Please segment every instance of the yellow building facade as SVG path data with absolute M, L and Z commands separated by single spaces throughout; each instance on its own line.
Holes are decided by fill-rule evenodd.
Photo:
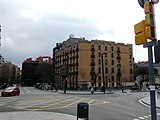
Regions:
M 95 86 L 98 90 L 99 89 L 104 85 L 107 87 L 120 87 L 126 83 L 129 82 L 133 81 L 133 54 L 132 45 L 130 44 L 116 43 L 111 41 L 99 40 L 93 40 L 89 41 L 84 38 L 74 38 L 73 36 L 69 36 L 71 37 L 65 41 L 61 43 L 57 43 L 56 47 L 54 48 L 53 49 L 53 75 L 55 83 L 56 84 L 61 88 L 65 87 L 64 86 L 64 82 L 67 81 L 67 88 L 70 89 L 87 89 L 91 87 L 91 86 Z

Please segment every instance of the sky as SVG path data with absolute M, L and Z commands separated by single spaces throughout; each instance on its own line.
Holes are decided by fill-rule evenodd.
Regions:
M 56 44 L 68 39 L 70 34 L 74 34 L 75 37 L 84 37 L 88 40 L 92 40 L 96 39 L 100 40 L 113 41 L 117 43 L 133 44 L 133 56 L 136 62 L 139 61 L 148 61 L 148 52 L 147 48 L 143 48 L 143 45 L 135 45 L 134 25 L 139 22 L 145 19 L 144 9 L 140 7 L 137 0 L 0 0 L 0 13 L 1 35 L 1 48 L 0 53 L 6 61 L 11 61 L 12 63 L 21 67 L 24 60 L 28 58 L 36 58 L 40 56 L 52 56 L 52 50 L 56 45 Z M 160 3 L 158 3 L 154 5 L 155 7 L 155 12 L 157 37 L 159 40 L 160 30 Z

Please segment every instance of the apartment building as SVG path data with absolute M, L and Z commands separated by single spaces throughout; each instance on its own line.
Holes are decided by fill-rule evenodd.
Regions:
M 2 83 L 13 84 L 21 82 L 20 81 L 20 68 L 9 61 L 4 61 L 2 65 Z
M 37 58 L 36 59 L 36 60 L 31 59 L 33 58 L 27 58 L 22 64 L 22 78 L 21 80 L 23 85 L 30 86 L 35 85 L 37 83 L 49 83 L 53 82 L 51 80 L 51 74 L 52 70 L 50 69 L 52 69 L 51 65 L 52 67 L 52 62 L 51 57 L 47 56 L 41 56 Z
M 133 54 L 132 45 L 130 44 L 116 43 L 111 41 L 99 40 L 93 40 L 89 41 L 84 38 L 75 38 L 72 34 L 67 40 L 61 43 L 57 43 L 55 48 L 53 48 L 53 74 L 55 82 L 60 88 L 63 88 L 64 84 L 64 83 L 67 79 L 67 85 L 68 89 L 86 89 L 92 86 L 94 86 L 100 89 L 104 84 L 107 87 L 111 86 L 112 87 L 119 87 L 128 82 L 134 81 L 133 80 Z

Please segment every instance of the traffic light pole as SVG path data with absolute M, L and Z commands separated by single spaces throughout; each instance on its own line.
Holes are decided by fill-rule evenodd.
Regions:
M 154 72 L 153 61 L 153 57 L 152 46 L 153 46 L 157 45 L 156 41 L 150 41 L 152 42 L 147 42 L 143 44 L 143 47 L 148 47 L 148 57 L 149 67 L 148 65 L 149 73 L 149 81 L 150 87 L 149 85 L 150 89 L 150 97 L 151 111 L 151 116 L 152 120 L 157 120 L 156 107 L 156 102 L 155 91 L 155 87 Z

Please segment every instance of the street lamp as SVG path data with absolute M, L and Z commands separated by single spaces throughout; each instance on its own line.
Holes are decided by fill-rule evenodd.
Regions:
M 102 71 L 103 83 L 103 91 L 105 94 L 105 86 L 104 73 L 104 69 L 103 56 L 104 54 L 108 54 L 106 53 L 102 53 L 101 55 L 102 67 Z

